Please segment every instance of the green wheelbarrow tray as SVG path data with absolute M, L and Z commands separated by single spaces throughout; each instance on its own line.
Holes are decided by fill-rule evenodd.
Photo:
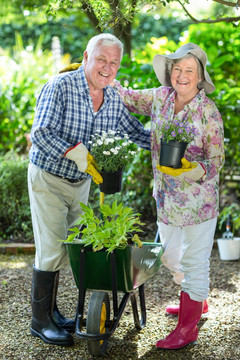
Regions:
M 143 246 L 139 248 L 135 245 L 127 245 L 127 247 L 123 249 L 115 249 L 116 265 L 117 291 L 122 291 L 126 293 L 130 292 L 137 288 L 157 273 L 161 264 L 161 256 L 163 252 L 161 243 L 143 242 Z M 110 254 L 105 251 L 98 251 L 94 252 L 86 248 L 80 240 L 72 243 L 65 242 L 75 282 L 79 289 L 79 281 L 81 252 L 85 251 L 84 271 L 83 288 L 90 290 L 112 290 L 112 282 Z

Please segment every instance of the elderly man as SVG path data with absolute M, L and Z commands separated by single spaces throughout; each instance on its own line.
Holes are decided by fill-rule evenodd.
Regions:
M 121 62 L 123 51 L 122 43 L 114 36 L 109 34 L 100 34 L 90 40 L 84 53 L 83 65 L 78 70 L 61 74 L 49 81 L 43 88 L 38 99 L 36 113 L 31 133 L 32 146 L 29 153 L 30 161 L 28 175 L 29 194 L 36 251 L 32 283 L 32 318 L 31 333 L 48 343 L 59 345 L 73 345 L 73 338 L 71 334 L 75 327 L 74 321 L 61 315 L 57 307 L 56 298 L 59 275 L 59 271 L 63 266 L 67 256 L 64 243 L 58 240 L 66 238 L 68 229 L 75 223 L 81 212 L 79 202 L 87 203 L 92 175 L 94 181 L 98 184 L 103 180 L 94 165 L 94 160 L 89 151 L 89 143 L 91 136 L 97 132 L 114 130 L 128 135 L 131 140 L 141 147 L 150 150 L 150 132 L 144 129 L 141 123 L 129 113 L 123 104 L 117 92 L 109 85 L 115 78 Z

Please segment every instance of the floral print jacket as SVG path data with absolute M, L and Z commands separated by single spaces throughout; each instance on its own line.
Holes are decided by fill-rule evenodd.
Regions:
M 154 178 L 154 186 L 153 195 L 156 201 L 158 221 L 176 226 L 182 226 L 198 224 L 218 216 L 219 198 L 219 173 L 224 163 L 224 138 L 223 123 L 220 114 L 213 101 L 206 96 L 203 88 L 185 108 L 177 114 L 178 118 L 186 119 L 191 116 L 193 121 L 193 125 L 198 129 L 198 134 L 193 142 L 188 145 L 185 156 L 188 161 L 200 161 L 206 171 L 205 175 L 198 181 L 193 181 L 185 178 L 184 180 L 161 173 L 156 167 L 159 163 L 160 143 L 161 139 L 160 135 L 156 130 L 156 122 L 163 119 L 172 119 L 174 115 L 174 106 L 176 93 L 172 87 L 163 87 L 141 90 L 133 90 L 122 87 L 117 80 L 114 87 L 118 91 L 129 111 L 140 114 L 151 116 L 151 144 L 152 162 Z

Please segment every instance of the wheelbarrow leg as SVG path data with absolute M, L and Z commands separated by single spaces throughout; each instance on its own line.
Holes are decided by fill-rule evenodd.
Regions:
M 137 306 L 136 296 L 134 292 L 131 297 L 131 301 L 133 313 L 134 321 L 136 329 L 141 330 L 146 324 L 146 310 L 144 292 L 144 284 L 142 284 L 139 288 L 140 310 L 141 308 L 141 321 L 139 320 L 139 316 Z
M 111 253 L 111 266 L 112 284 L 112 295 L 113 303 L 114 319 L 115 321 L 118 317 L 119 313 L 118 305 L 117 290 L 117 279 L 116 260 L 116 255 L 114 251 L 112 252 Z
M 80 332 L 82 328 L 83 324 L 84 309 L 85 297 L 86 291 L 84 288 L 84 276 L 85 256 L 85 249 L 83 248 L 80 253 L 80 260 L 79 279 L 79 293 L 77 309 L 76 314 L 76 332 Z

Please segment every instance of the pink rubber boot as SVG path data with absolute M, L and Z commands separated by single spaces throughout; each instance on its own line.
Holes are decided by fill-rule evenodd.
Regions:
M 165 311 L 168 313 L 172 315 L 178 315 L 180 306 L 178 305 L 170 305 L 166 307 Z M 204 314 L 208 313 L 209 306 L 208 305 L 207 300 L 204 300 L 203 305 L 203 309 L 202 313 Z
M 179 313 L 178 324 L 176 328 L 164 339 L 160 340 L 156 343 L 156 348 L 171 349 L 178 349 L 183 347 L 191 343 L 196 342 L 198 335 L 198 329 L 197 325 L 201 317 L 203 305 L 203 302 L 198 302 L 191 299 L 188 294 L 182 291 L 180 298 L 180 308 Z

